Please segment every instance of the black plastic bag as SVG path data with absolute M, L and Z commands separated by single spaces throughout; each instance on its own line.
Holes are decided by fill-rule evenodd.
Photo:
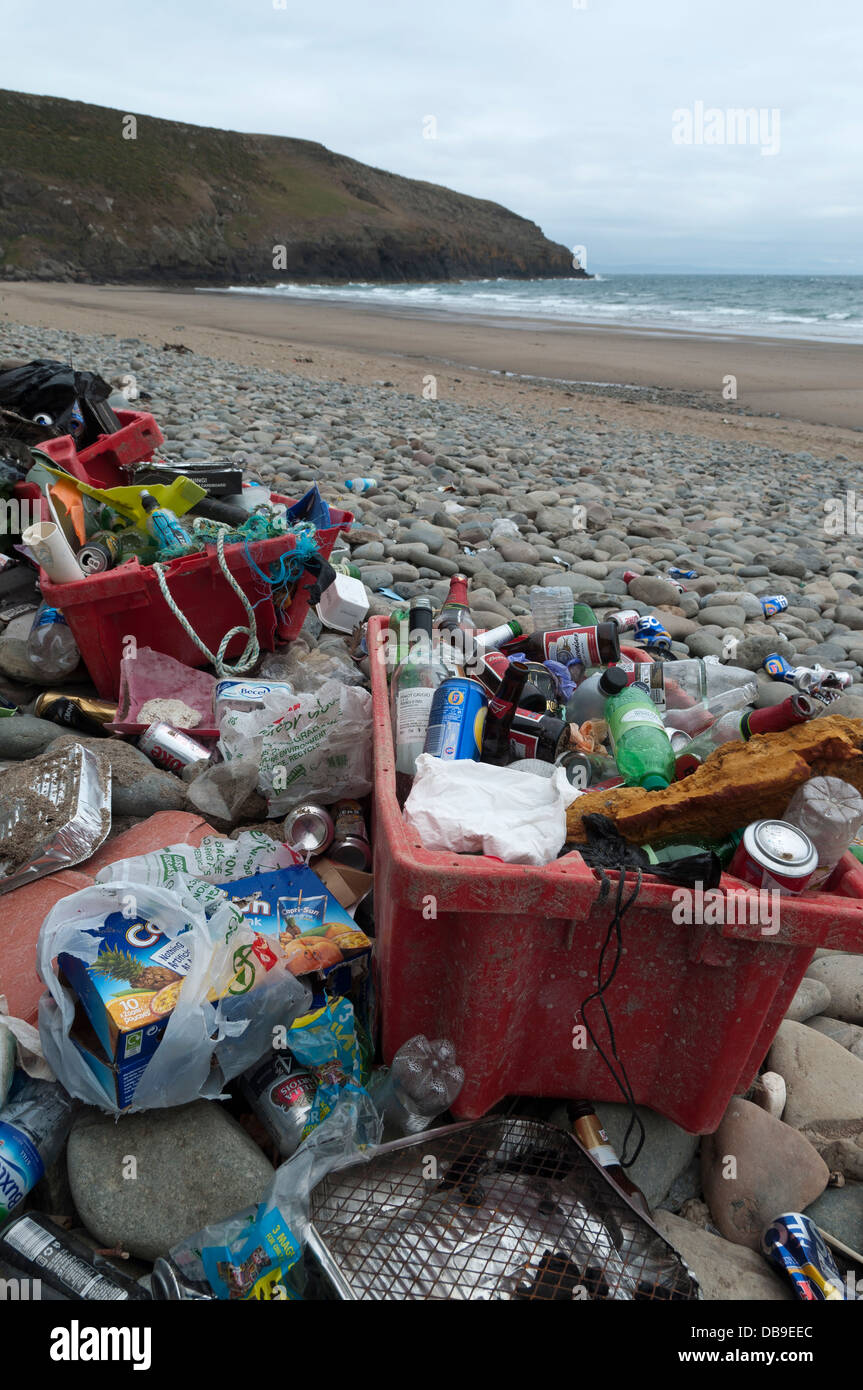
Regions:
M 38 414 L 46 414 L 51 417 L 53 429 L 59 436 L 71 432 L 74 408 L 77 402 L 82 409 L 86 405 L 96 409 L 111 395 L 111 387 L 97 373 L 76 370 L 69 365 L 52 359 L 39 359 L 0 373 L 0 404 L 31 420 Z

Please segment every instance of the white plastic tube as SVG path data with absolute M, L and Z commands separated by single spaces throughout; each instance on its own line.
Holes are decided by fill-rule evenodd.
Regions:
M 57 583 L 75 582 L 83 578 L 83 573 L 67 540 L 60 527 L 53 523 L 44 521 L 34 524 L 22 533 L 22 543 L 29 548 L 36 560 L 52 582 Z

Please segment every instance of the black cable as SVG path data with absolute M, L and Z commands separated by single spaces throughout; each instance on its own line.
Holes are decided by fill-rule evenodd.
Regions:
M 635 1100 L 623 1060 L 618 1055 L 613 1024 L 604 996 L 614 979 L 622 954 L 622 938 L 621 921 L 624 914 L 638 897 L 642 881 L 642 870 L 638 867 L 635 887 L 624 904 L 623 897 L 627 871 L 620 865 L 614 911 L 599 955 L 597 967 L 597 989 L 583 1000 L 579 1011 L 592 1043 L 610 1072 L 630 1109 L 631 1116 L 624 1138 L 619 1162 L 624 1169 L 632 1166 L 638 1158 L 646 1138 L 645 1128 L 637 1110 Z M 596 999 L 600 1003 L 608 1032 L 613 1056 L 620 1069 L 620 1077 L 596 1037 L 585 1013 L 587 1006 Z M 615 956 L 609 975 L 603 981 L 603 968 L 605 956 L 613 934 L 615 938 Z M 641 1132 L 632 1158 L 625 1159 L 625 1153 L 634 1125 Z M 599 869 L 601 877 L 600 902 L 607 896 L 609 884 L 603 869 Z

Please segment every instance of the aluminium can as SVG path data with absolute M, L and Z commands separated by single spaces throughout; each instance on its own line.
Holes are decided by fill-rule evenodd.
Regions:
M 183 731 L 174 728 L 166 723 L 161 722 L 150 725 L 138 740 L 138 746 L 156 765 L 179 775 L 185 767 L 200 761 L 210 761 L 210 750 Z
M 312 856 L 322 854 L 331 845 L 334 835 L 334 821 L 327 808 L 314 803 L 309 802 L 300 804 L 288 812 L 283 825 L 283 835 L 285 843 L 301 854 Z
M 749 824 L 728 868 L 728 873 L 757 887 L 774 888 L 786 894 L 802 893 L 811 882 L 818 865 L 817 851 L 808 835 L 798 828 L 778 819 L 764 819 Z
M 350 868 L 365 871 L 370 867 L 372 856 L 362 809 L 358 801 L 347 799 L 336 803 L 334 821 L 335 828 L 333 842 L 330 852 L 330 858 Z
M 468 678 L 452 678 L 445 681 L 435 690 L 430 711 L 424 751 L 443 760 L 480 760 L 483 733 L 488 704 L 488 695 L 479 682 Z

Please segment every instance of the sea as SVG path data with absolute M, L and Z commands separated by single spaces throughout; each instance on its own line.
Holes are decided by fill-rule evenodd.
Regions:
M 600 273 L 591 279 L 514 280 L 505 278 L 423 283 L 280 284 L 269 288 L 234 286 L 222 292 L 264 295 L 299 301 L 323 301 L 433 317 L 508 318 L 527 326 L 548 321 L 639 329 L 660 334 L 681 330 L 717 336 L 756 336 L 863 344 L 863 276 L 830 276 L 667 274 L 626 274 Z

